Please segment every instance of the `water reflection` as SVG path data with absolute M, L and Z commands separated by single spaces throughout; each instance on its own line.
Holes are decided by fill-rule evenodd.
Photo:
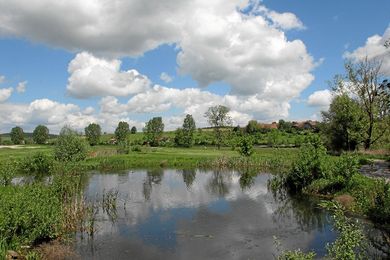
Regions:
M 329 220 L 323 211 L 315 208 L 304 199 L 296 200 L 287 197 L 283 200 L 274 196 L 267 188 L 268 174 L 261 174 L 257 176 L 252 172 L 185 170 L 160 170 L 125 172 L 114 174 L 92 174 L 85 192 L 86 197 L 95 198 L 105 191 L 114 190 L 118 192 L 118 203 L 115 223 L 111 222 L 109 216 L 100 210 L 97 219 L 97 228 L 93 240 L 78 240 L 77 249 L 83 259 L 128 259 L 130 255 L 135 259 L 213 259 L 217 258 L 234 259 L 272 259 L 276 253 L 274 245 L 274 236 L 278 237 L 286 248 L 315 249 L 320 255 L 324 253 L 324 245 L 334 239 Z

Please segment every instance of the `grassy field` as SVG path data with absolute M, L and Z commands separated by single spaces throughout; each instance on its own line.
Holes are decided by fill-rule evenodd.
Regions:
M 127 154 L 120 154 L 117 152 L 118 146 L 112 145 L 101 145 L 89 148 L 88 156 L 86 160 L 79 163 L 85 165 L 89 169 L 98 169 L 103 170 L 133 168 L 154 167 L 203 167 L 212 166 L 213 163 L 218 163 L 218 166 L 234 166 L 234 162 L 239 162 L 240 158 L 238 152 L 226 147 L 219 150 L 214 147 L 209 147 L 201 146 L 190 148 L 158 147 L 141 147 L 141 151 L 131 151 Z M 272 163 L 276 163 L 288 165 L 295 159 L 297 148 L 262 148 L 256 147 L 251 160 L 252 165 L 266 166 Z M 28 145 L 24 146 L 16 146 L 16 148 L 0 148 L 0 161 L 19 160 L 37 153 L 53 154 L 54 147 L 46 145 Z

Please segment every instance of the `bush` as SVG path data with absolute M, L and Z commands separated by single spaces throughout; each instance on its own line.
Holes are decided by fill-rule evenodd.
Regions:
M 20 167 L 23 172 L 27 173 L 31 173 L 46 174 L 50 173 L 53 167 L 54 162 L 52 157 L 48 155 L 39 152 L 30 157 L 26 157 L 22 162 Z
M 137 145 L 135 145 L 131 147 L 131 151 L 136 152 L 141 152 L 141 146 Z
M 286 186 L 290 189 L 290 191 L 300 192 L 302 189 L 311 184 L 312 181 L 324 177 L 323 174 L 322 166 L 324 158 L 326 155 L 326 149 L 318 136 L 313 136 L 309 139 L 309 143 L 304 144 L 300 149 L 298 158 L 293 164 L 292 170 L 287 174 L 285 181 Z
M 245 137 L 241 137 L 239 143 L 239 152 L 242 156 L 246 157 L 250 157 L 253 153 L 254 152 L 253 147 L 253 141 L 252 137 L 248 136 L 243 136 Z
M 85 134 L 90 145 L 93 146 L 99 144 L 100 139 L 101 135 L 101 129 L 100 125 L 95 123 L 91 123 L 83 130 L 85 130 Z
M 77 134 L 75 131 L 68 127 L 64 127 L 61 131 L 56 143 L 54 151 L 56 160 L 65 162 L 72 161 L 80 161 L 86 158 L 87 151 L 85 143 Z
M 50 188 L 40 185 L 22 186 L 9 186 L 1 189 L 0 204 L 0 240 L 3 239 L 8 244 L 30 244 L 50 238 L 56 238 L 61 216 L 61 204 L 59 199 L 51 192 Z
M 382 224 L 390 224 L 390 184 L 383 181 L 378 185 L 378 190 L 377 194 L 375 198 L 373 208 L 369 209 L 369 213 L 368 213 L 371 219 Z
M 8 160 L 3 162 L 0 165 L 0 186 L 6 186 L 10 184 L 13 178 L 16 174 L 17 170 L 17 166 L 15 162 L 9 161 Z

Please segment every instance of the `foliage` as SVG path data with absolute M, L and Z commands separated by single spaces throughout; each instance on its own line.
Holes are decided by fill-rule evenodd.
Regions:
M 309 185 L 314 180 L 323 177 L 322 164 L 324 158 L 326 154 L 326 149 L 323 145 L 321 139 L 315 135 L 310 138 L 309 142 L 305 144 L 300 148 L 298 158 L 293 164 L 292 169 L 286 177 L 285 183 L 288 188 L 292 191 L 301 191 L 305 187 Z
M 154 117 L 147 122 L 144 129 L 143 130 L 145 134 L 145 140 L 152 146 L 158 146 L 164 129 L 164 125 L 161 117 Z
M 253 145 L 253 140 L 251 136 L 244 136 L 240 138 L 239 145 L 239 152 L 242 156 L 246 157 L 250 157 L 253 153 L 254 152 Z
M 375 198 L 374 203 L 374 205 L 369 210 L 369 214 L 370 218 L 379 223 L 384 224 L 390 224 L 390 184 L 384 181 L 383 181 L 376 187 L 378 187 L 378 191 Z
M 15 144 L 22 144 L 24 141 L 24 133 L 22 128 L 17 126 L 13 128 L 12 127 L 10 135 L 12 143 Z
M 231 124 L 232 120 L 230 116 L 228 114 L 230 110 L 228 107 L 220 105 L 217 106 L 209 107 L 207 112 L 206 112 L 204 116 L 208 119 L 209 124 L 213 127 L 215 135 L 217 147 L 220 149 L 223 139 L 223 132 L 221 128 L 232 125 Z
M 347 73 L 346 80 L 339 81 L 335 88 L 339 91 L 346 91 L 352 93 L 361 107 L 365 116 L 367 122 L 364 127 L 363 135 L 363 140 L 365 149 L 369 149 L 371 145 L 377 142 L 389 130 L 388 128 L 390 113 L 389 109 L 390 99 L 390 86 L 384 78 L 381 68 L 382 63 L 378 60 L 369 59 L 366 57 L 363 61 L 346 63 L 345 67 Z M 348 82 L 348 84 L 344 84 L 343 82 Z
M 133 126 L 130 131 L 132 135 L 133 134 L 136 134 L 137 132 L 137 128 L 134 126 Z
M 247 134 L 253 134 L 259 131 L 259 126 L 257 121 L 255 120 L 250 120 L 247 125 L 245 129 Z
M 1 163 L 0 166 L 0 187 L 10 185 L 13 178 L 16 174 L 17 170 L 17 166 L 15 162 L 13 161 L 8 160 L 6 161 Z
M 190 147 L 193 145 L 194 139 L 194 133 L 196 129 L 195 121 L 194 120 L 192 116 L 193 115 L 187 114 L 184 120 L 182 128 L 177 129 L 176 132 L 175 139 L 175 143 L 177 146 Z
M 77 132 L 70 128 L 66 126 L 61 129 L 59 137 L 57 139 L 54 151 L 55 157 L 56 160 L 65 162 L 70 161 L 80 161 L 86 159 L 87 150 L 86 146 L 83 140 L 78 136 Z
M 95 123 L 90 123 L 85 129 L 85 134 L 90 145 L 93 146 L 99 144 L 100 139 L 101 135 L 101 129 L 100 125 Z
M 356 221 L 348 218 L 345 216 L 343 207 L 339 203 L 326 201 L 320 204 L 322 206 L 333 212 L 332 216 L 334 220 L 334 225 L 336 229 L 339 233 L 339 235 L 335 242 L 327 246 L 328 254 L 332 259 L 346 259 L 344 260 L 366 259 L 365 250 L 366 246 L 366 242 L 365 237 L 363 231 Z
M 333 99 L 328 112 L 322 112 L 324 123 L 323 131 L 328 140 L 329 146 L 333 151 L 350 150 L 355 150 L 357 146 L 362 140 L 362 133 L 364 125 L 364 117 L 363 112 L 357 101 L 352 99 L 345 93 L 337 96 Z
M 281 255 L 279 255 L 277 259 L 280 260 L 310 260 L 315 259 L 316 254 L 313 252 L 305 253 L 303 252 L 299 249 L 296 250 L 283 252 Z
M 286 121 L 282 119 L 280 119 L 278 123 L 278 128 L 279 130 L 291 133 L 293 128 L 292 127 L 292 123 L 288 121 Z
M 46 126 L 42 125 L 38 125 L 34 130 L 32 136 L 35 143 L 40 144 L 44 144 L 49 138 L 49 130 Z
M 50 173 L 53 168 L 54 164 L 54 161 L 52 157 L 48 155 L 41 152 L 38 152 L 31 156 L 29 156 L 22 160 L 21 166 L 20 167 L 23 173 L 27 173 L 32 174 L 30 173 L 46 174 Z
M 53 238 L 57 236 L 61 214 L 61 203 L 57 196 L 52 192 L 50 188 L 39 184 L 24 186 L 8 186 L 1 189 L 0 204 L 0 234 L 7 244 L 29 244 L 41 241 L 48 238 Z
M 129 124 L 127 122 L 121 121 L 120 123 L 119 121 L 117 128 L 115 130 L 115 136 L 118 144 L 119 143 L 124 142 L 127 138 L 127 136 L 129 132 Z

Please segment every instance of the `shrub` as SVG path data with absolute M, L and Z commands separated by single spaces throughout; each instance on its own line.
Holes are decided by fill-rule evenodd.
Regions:
M 253 141 L 252 137 L 248 136 L 244 136 L 240 138 L 239 145 L 239 152 L 242 156 L 246 157 L 250 157 L 253 153 L 254 152 L 253 147 Z
M 15 162 L 9 161 L 8 160 L 3 162 L 0 165 L 0 186 L 6 186 L 10 184 L 17 171 L 17 166 Z
M 136 152 L 141 152 L 141 146 L 137 145 L 135 145 L 131 147 L 131 151 Z
M 382 224 L 390 224 L 390 184 L 383 181 L 378 185 L 378 190 L 377 194 L 375 198 L 373 207 L 369 210 L 369 215 L 371 219 Z
M 65 162 L 70 161 L 80 161 L 86 158 L 87 151 L 86 146 L 83 140 L 79 137 L 75 131 L 68 127 L 64 127 L 61 131 L 56 143 L 54 151 L 56 160 Z
M 54 162 L 52 157 L 48 155 L 39 152 L 30 157 L 26 157 L 22 162 L 21 165 L 21 170 L 26 173 L 37 173 L 46 174 L 50 173 L 53 167 Z
M 51 192 L 50 188 L 39 185 L 23 186 L 25 187 L 15 186 L 9 186 L 1 189 L 0 204 L 0 231 L 1 237 L 5 240 L 6 244 L 29 244 L 47 239 L 56 237 L 61 216 L 61 204 L 59 199 Z
M 285 179 L 286 185 L 291 191 L 295 191 L 299 192 L 305 187 L 309 185 L 313 180 L 318 179 L 323 177 L 322 165 L 324 158 L 326 154 L 326 149 L 318 136 L 313 136 L 309 139 L 309 143 L 304 144 L 300 149 L 299 153 L 298 158 L 293 164 L 292 170 L 288 174 Z

